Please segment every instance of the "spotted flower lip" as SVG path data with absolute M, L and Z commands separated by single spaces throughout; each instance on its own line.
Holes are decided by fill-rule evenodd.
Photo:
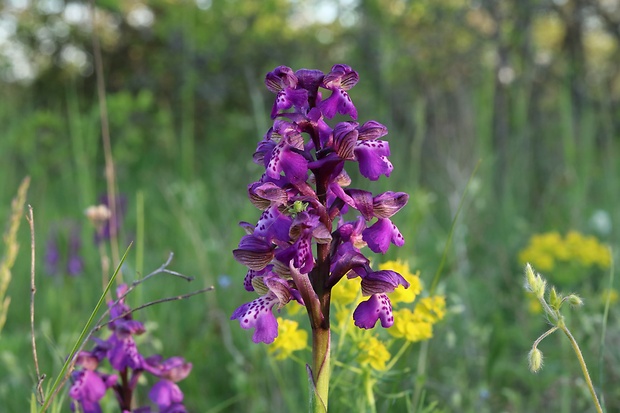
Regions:
M 362 234 L 363 239 L 371 250 L 376 253 L 386 253 L 391 243 L 397 246 L 401 246 L 404 245 L 404 238 L 398 229 L 389 218 L 381 218 L 370 227 L 364 230 Z
M 392 326 L 394 322 L 392 307 L 389 299 L 386 294 L 381 293 L 379 294 L 374 294 L 366 301 L 360 303 L 354 312 L 353 316 L 355 325 L 360 328 L 368 329 L 373 328 L 380 319 L 382 327 L 387 328 Z
M 377 181 L 382 174 L 389 177 L 393 169 L 393 166 L 387 157 L 390 155 L 389 145 L 387 141 L 377 140 L 357 140 L 354 152 L 359 164 L 360 173 L 365 177 L 373 181 Z
M 278 326 L 277 321 L 271 309 L 278 303 L 277 295 L 270 293 L 243 305 L 235 310 L 231 316 L 231 320 L 238 319 L 242 328 L 247 329 L 255 328 L 252 340 L 255 344 L 261 342 L 268 344 L 272 343 L 278 335 Z

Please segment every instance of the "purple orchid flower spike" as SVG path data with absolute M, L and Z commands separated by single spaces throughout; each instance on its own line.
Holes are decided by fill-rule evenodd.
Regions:
M 252 341 L 270 343 L 278 336 L 278 326 L 274 311 L 294 300 L 306 307 L 313 335 L 313 375 L 315 406 L 326 409 L 329 372 L 329 312 L 332 287 L 351 278 L 362 277 L 362 294 L 369 297 L 354 312 L 355 324 L 361 328 L 373 328 L 379 319 L 383 328 L 393 325 L 392 307 L 386 294 L 398 286 L 408 287 L 408 283 L 395 271 L 373 271 L 362 249 L 367 246 L 374 253 L 386 253 L 391 244 L 402 246 L 405 240 L 391 218 L 406 205 L 408 198 L 407 193 L 390 191 L 375 195 L 368 191 L 350 188 L 351 179 L 345 169 L 347 164 L 356 163 L 362 176 L 373 181 L 390 176 L 393 169 L 388 141 L 382 139 L 387 133 L 387 128 L 379 122 L 369 121 L 361 124 L 355 121 L 340 122 L 333 127 L 326 122 L 337 114 L 357 119 L 358 113 L 348 93 L 359 80 L 359 74 L 348 65 L 337 64 L 326 74 L 318 70 L 301 69 L 295 72 L 283 65 L 268 73 L 265 80 L 268 89 L 277 94 L 271 114 L 274 123 L 258 144 L 253 156 L 254 162 L 265 168 L 260 180 L 247 186 L 250 200 L 261 212 L 256 226 L 246 222 L 240 223 L 246 233 L 233 253 L 236 260 L 247 267 L 244 283 L 244 289 L 257 293 L 258 297 L 236 309 L 230 319 L 238 320 L 242 329 L 253 330 Z M 358 214 L 357 218 L 345 220 L 344 214 Z M 322 99 L 327 90 L 329 97 Z

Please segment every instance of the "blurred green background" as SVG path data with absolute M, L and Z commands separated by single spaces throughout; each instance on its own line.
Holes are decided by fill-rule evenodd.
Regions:
M 360 82 L 350 93 L 362 121 L 374 119 L 388 126 L 394 172 L 390 178 L 362 186 L 374 192 L 393 190 L 410 192 L 410 204 L 394 218 L 408 243 L 386 255 L 408 261 L 429 285 L 438 266 L 460 201 L 478 161 L 480 166 L 472 180 L 449 247 L 440 289 L 447 297 L 450 315 L 437 329 L 429 352 L 426 376 L 403 375 L 380 384 L 377 411 L 406 411 L 401 399 L 390 396 L 424 383 L 427 402 L 447 412 L 586 412 L 589 405 L 579 368 L 560 336 L 550 337 L 542 346 L 547 367 L 536 376 L 527 371 L 526 355 L 533 341 L 546 329 L 541 315 L 531 314 L 522 286 L 522 264 L 517 257 L 534 233 L 580 231 L 613 246 L 619 244 L 620 206 L 620 1 L 616 0 L 260 0 L 97 0 L 94 24 L 88 3 L 53 0 L 5 0 L 0 7 L 0 220 L 7 222 L 11 201 L 23 176 L 32 177 L 28 200 L 35 212 L 38 263 L 37 324 L 41 369 L 49 376 L 55 376 L 101 292 L 100 258 L 83 211 L 98 202 L 106 187 L 92 40 L 94 26 L 101 44 L 111 139 L 119 190 L 127 204 L 120 240 L 122 250 L 137 236 L 139 222 L 144 222 L 143 258 L 132 249 L 124 273 L 129 281 L 160 266 L 172 250 L 176 254 L 171 268 L 197 278 L 192 285 L 164 276 L 141 286 L 130 300 L 131 305 L 214 285 L 214 292 L 145 309 L 137 318 L 147 322 L 148 335 L 140 339 L 145 354 L 184 355 L 195 368 L 181 384 L 190 412 L 288 412 L 303 409 L 308 398 L 304 368 L 292 361 L 276 362 L 266 357 L 266 346 L 251 344 L 250 334 L 228 320 L 234 308 L 253 298 L 241 288 L 245 269 L 230 254 L 243 234 L 237 221 L 256 221 L 259 212 L 247 200 L 246 185 L 260 178 L 261 169 L 251 161 L 255 146 L 269 127 L 273 95 L 264 88 L 264 75 L 278 65 L 328 71 L 334 63 L 348 63 L 360 74 Z M 4 412 L 22 411 L 29 401 L 35 377 L 29 344 L 29 236 L 25 220 L 20 231 L 21 247 L 8 293 L 12 298 L 7 323 L 0 337 L 0 403 Z M 612 305 L 605 344 L 601 346 L 602 308 L 598 294 L 608 285 L 609 270 L 585 266 L 572 284 L 558 284 L 560 290 L 586 293 L 586 307 L 570 319 L 609 411 L 620 411 L 620 332 L 616 308 Z M 81 251 L 85 267 L 82 276 L 46 275 L 45 246 L 55 236 L 65 257 L 74 232 L 82 236 Z M 349 411 L 355 400 L 349 387 L 335 387 L 330 402 L 333 411 Z M 415 347 L 402 363 L 414 370 L 418 361 Z

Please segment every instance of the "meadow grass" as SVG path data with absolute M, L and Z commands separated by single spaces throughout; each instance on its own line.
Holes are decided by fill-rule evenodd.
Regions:
M 393 188 L 411 193 L 410 204 L 394 220 L 407 240 L 404 248 L 376 259 L 407 258 L 429 287 L 451 237 L 439 291 L 448 297 L 449 316 L 437 329 L 431 345 L 413 345 L 396 366 L 402 373 L 377 384 L 377 411 L 416 411 L 409 401 L 417 386 L 424 383 L 423 406 L 437 404 L 437 411 L 487 412 L 510 411 L 588 411 L 588 397 L 568 347 L 558 342 L 549 345 L 546 368 L 536 376 L 528 373 L 526 355 L 544 321 L 529 314 L 522 291 L 522 270 L 516 256 L 531 234 L 548 229 L 591 231 L 588 220 L 597 209 L 605 211 L 616 226 L 610 234 L 599 234 L 607 243 L 618 246 L 620 156 L 615 136 L 606 135 L 613 113 L 589 108 L 579 130 L 574 130 L 567 92 L 560 95 L 555 122 L 540 128 L 528 120 L 525 96 L 517 93 L 512 111 L 514 139 L 508 139 L 507 163 L 500 166 L 492 142 L 492 87 L 486 82 L 466 98 L 475 109 L 473 122 L 455 126 L 459 136 L 445 136 L 432 131 L 423 121 L 428 110 L 450 112 L 420 100 L 410 109 L 417 128 L 413 131 L 389 126 L 395 171 L 388 181 L 380 180 L 372 191 Z M 145 354 L 182 355 L 195 366 L 189 377 L 180 383 L 188 409 L 193 412 L 287 412 L 304 409 L 308 400 L 305 368 L 293 360 L 273 361 L 264 345 L 252 345 L 249 334 L 228 319 L 233 310 L 249 298 L 240 286 L 245 272 L 231 255 L 242 233 L 236 222 L 255 220 L 257 212 L 246 199 L 246 185 L 260 175 L 260 169 L 251 162 L 264 105 L 255 98 L 254 113 L 238 113 L 210 126 L 194 124 L 190 75 L 182 92 L 181 133 L 173 126 L 171 108 L 151 100 L 120 93 L 109 96 L 114 156 L 117 164 L 119 193 L 126 195 L 128 207 L 119 238 L 121 250 L 137 241 L 124 264 L 123 273 L 128 282 L 159 266 L 173 250 L 172 269 L 197 278 L 191 285 L 167 277 L 142 285 L 128 300 L 132 306 L 214 285 L 215 291 L 188 299 L 147 308 L 135 316 L 147 323 L 147 334 L 138 341 Z M 37 218 L 38 256 L 36 321 L 40 368 L 49 378 L 57 375 L 101 293 L 99 255 L 83 212 L 105 190 L 96 111 L 86 110 L 72 90 L 49 111 L 35 109 L 13 112 L 8 105 L 0 105 L 0 120 L 5 126 L 0 151 L 4 166 L 0 171 L 0 218 L 6 223 L 11 199 L 21 178 L 28 173 L 32 179 L 28 203 L 33 205 Z M 34 384 L 29 331 L 29 257 L 24 247 L 16 260 L 8 293 L 13 299 L 0 344 L 0 399 L 6 412 L 21 411 L 30 403 Z M 594 377 L 610 378 L 599 383 L 608 412 L 618 410 L 619 390 L 610 384 L 620 373 L 617 346 L 601 346 L 602 307 L 587 306 L 572 321 Z M 81 277 L 47 276 L 43 269 L 45 241 L 54 226 L 63 227 L 79 223 L 83 241 L 84 273 Z M 336 367 L 330 405 L 334 412 L 354 408 L 362 391 L 344 378 L 355 380 Z M 144 108 L 156 126 L 145 132 L 124 112 L 133 105 Z M 606 343 L 620 341 L 616 307 L 611 305 Z M 454 229 L 452 223 L 469 177 L 480 159 L 481 163 Z M 427 368 L 422 377 L 416 376 L 422 347 Z M 197 126 L 207 132 L 203 140 L 192 140 Z M 27 230 L 18 234 L 20 245 L 29 245 Z M 437 138 L 432 150 L 424 137 L 427 132 Z M 141 386 L 137 397 L 145 398 L 146 386 Z M 541 149 L 550 162 L 540 164 Z M 598 283 L 591 277 L 583 285 Z M 111 402 L 104 411 L 115 411 Z

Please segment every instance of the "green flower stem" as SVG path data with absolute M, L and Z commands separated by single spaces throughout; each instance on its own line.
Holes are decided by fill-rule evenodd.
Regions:
M 411 343 L 411 341 L 406 340 L 403 344 L 395 356 L 391 359 L 389 364 L 386 367 L 385 371 L 390 371 L 407 349 Z
M 376 379 L 373 379 L 371 376 L 370 370 L 366 371 L 364 380 L 366 397 L 369 408 L 369 413 L 376 413 L 376 408 L 375 403 L 376 405 L 373 388 L 376 383 Z
M 532 347 L 533 348 L 537 348 L 541 341 L 545 338 L 550 335 L 554 332 L 558 330 L 559 327 L 555 326 L 554 326 L 539 337 L 534 343 Z
M 576 341 L 566 326 L 562 322 L 558 327 L 563 331 L 568 338 L 579 361 L 582 371 L 590 392 L 592 398 L 598 413 L 603 413 L 603 410 L 597 396 L 591 379 L 584 359 L 581 351 Z
M 425 379 L 424 377 L 426 372 L 426 364 L 429 344 L 430 340 L 426 340 L 421 343 L 416 374 L 416 384 L 412 398 L 412 407 L 416 413 L 419 406 Z
M 329 386 L 330 375 L 331 371 L 330 366 L 330 332 L 329 328 L 325 329 L 321 328 L 313 328 L 312 333 L 312 344 L 313 361 L 312 378 L 314 382 L 313 397 L 311 411 L 315 413 L 326 413 L 328 404 Z

